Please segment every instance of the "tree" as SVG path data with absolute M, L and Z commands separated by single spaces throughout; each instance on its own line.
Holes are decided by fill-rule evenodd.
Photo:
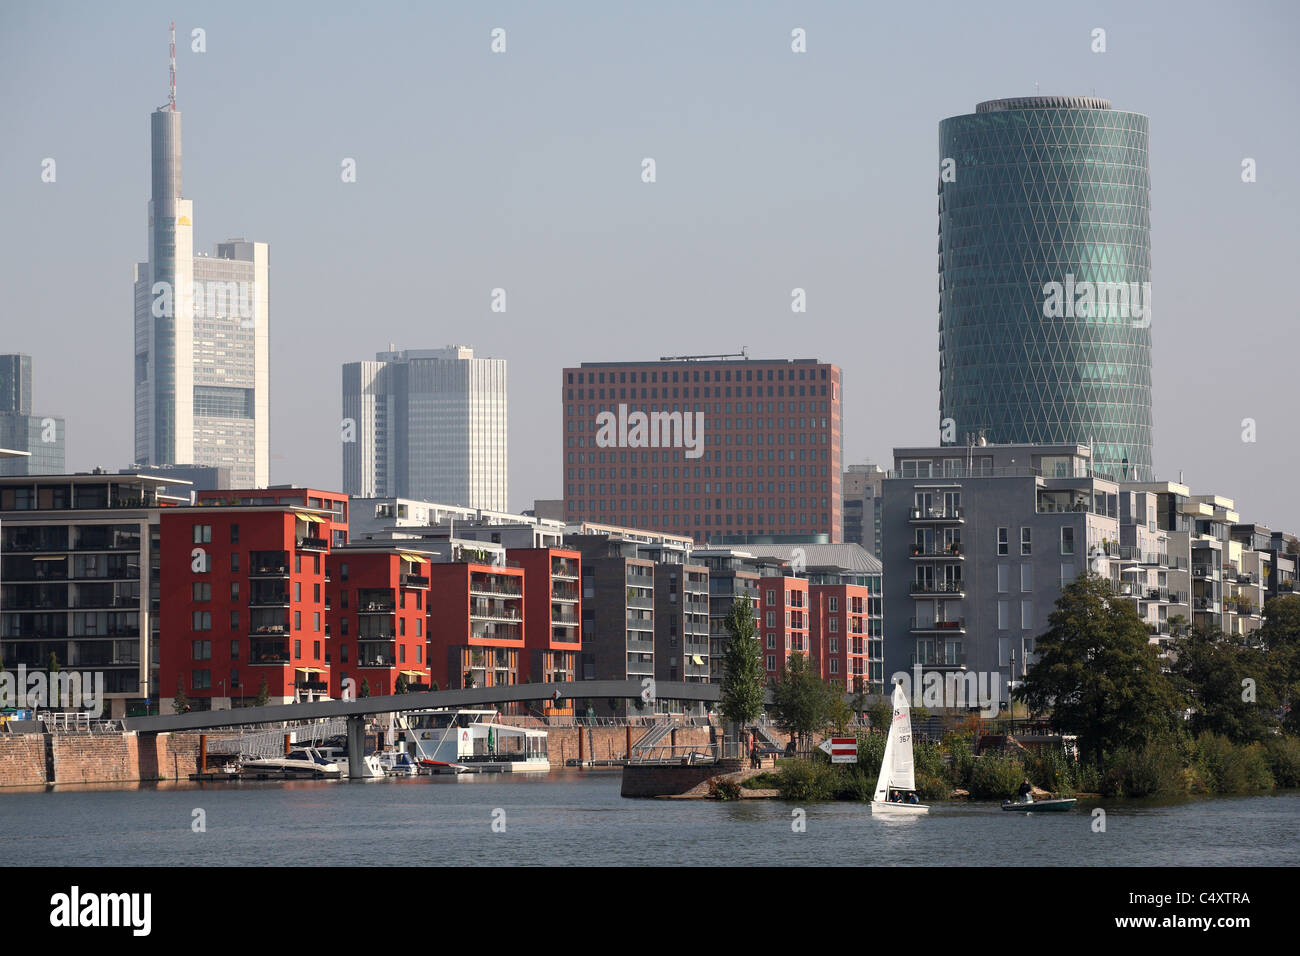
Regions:
M 188 712 L 191 708 L 191 704 L 184 690 L 183 683 L 183 679 L 178 677 L 177 687 L 177 691 L 172 703 L 173 713 L 180 714 Z
M 435 692 L 440 690 L 439 683 L 435 680 L 431 679 L 430 684 L 430 690 Z
M 408 693 L 409 681 L 404 673 L 399 673 L 399 674 L 395 683 L 395 694 L 401 695 Z
M 262 707 L 269 705 L 270 699 L 270 694 L 266 676 L 263 674 L 258 693 L 255 699 L 255 706 Z
M 1287 714 L 1285 721 L 1286 729 L 1292 733 L 1300 732 L 1300 646 L 1300 594 L 1285 594 L 1269 600 L 1265 606 L 1263 623 L 1255 635 L 1265 649 L 1269 675 L 1280 704 Z
M 813 732 L 825 729 L 830 718 L 833 700 L 843 698 L 821 679 L 806 656 L 799 652 L 793 652 L 771 688 L 772 700 L 769 710 L 777 726 L 798 740 L 802 751 L 807 749 L 807 738 Z
M 882 694 L 876 696 L 873 702 L 865 709 L 872 729 L 882 731 L 888 728 L 892 720 L 893 706 L 890 698 Z
M 1156 648 L 1149 642 L 1149 630 L 1131 601 L 1113 599 L 1109 581 L 1089 572 L 1064 587 L 1049 618 L 1049 630 L 1036 640 L 1037 660 L 1014 695 L 1040 713 L 1050 711 L 1053 730 L 1078 734 L 1081 747 L 1100 764 L 1104 753 L 1125 746 L 1140 746 L 1151 738 L 1179 731 L 1185 702 L 1168 676 L 1162 673 Z
M 358 698 L 367 698 L 371 696 L 371 690 L 368 682 L 368 678 L 363 677 L 358 694 Z
M 472 670 L 465 670 L 463 677 L 464 688 L 468 689 L 470 688 L 474 688 L 476 683 Z
M 743 728 L 754 723 L 762 711 L 764 699 L 764 673 L 761 648 L 755 624 L 753 606 L 747 598 L 738 597 L 734 601 L 723 623 L 730 637 L 724 649 L 723 660 L 724 671 L 720 691 L 719 711 L 726 720 L 734 725 L 739 736 Z
M 1178 689 L 1188 697 L 1193 708 L 1188 727 L 1196 737 L 1208 730 L 1238 743 L 1260 741 L 1272 736 L 1276 725 L 1276 702 L 1264 652 L 1216 629 L 1199 626 L 1173 643 L 1175 658 L 1170 671 Z

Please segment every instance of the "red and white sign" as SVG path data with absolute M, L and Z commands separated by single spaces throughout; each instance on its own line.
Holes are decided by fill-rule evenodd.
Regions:
M 857 737 L 832 737 L 821 745 L 823 750 L 829 753 L 832 763 L 857 763 Z

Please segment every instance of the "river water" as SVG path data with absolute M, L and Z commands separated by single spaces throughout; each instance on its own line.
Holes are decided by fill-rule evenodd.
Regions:
M 731 802 L 622 799 L 619 772 L 570 772 L 533 777 L 502 775 L 393 779 L 369 782 L 261 782 L 60 788 L 53 792 L 0 792 L 0 859 L 10 865 L 193 865 L 198 858 L 208 865 L 861 865 L 865 864 L 1159 866 L 1294 864 L 1300 848 L 1300 792 L 1167 803 L 1098 801 L 1062 814 L 1007 813 L 992 804 L 941 804 L 927 817 L 907 820 L 873 817 L 867 805 L 854 803 L 796 804 L 767 800 Z M 1097 832 L 1093 808 L 1104 808 L 1105 832 Z

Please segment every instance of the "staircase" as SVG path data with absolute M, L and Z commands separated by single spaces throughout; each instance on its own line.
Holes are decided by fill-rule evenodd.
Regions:
M 666 737 L 670 735 L 675 725 L 670 721 L 662 721 L 654 724 L 634 742 L 628 755 L 628 759 L 632 759 L 637 750 L 644 751 L 656 745 Z

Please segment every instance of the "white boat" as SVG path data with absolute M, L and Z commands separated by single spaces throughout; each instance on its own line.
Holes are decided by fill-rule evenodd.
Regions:
M 375 755 L 379 762 L 381 767 L 386 774 L 392 776 L 417 776 L 419 767 L 407 752 L 393 749 L 387 749 Z
M 342 775 L 342 770 L 337 763 L 330 762 L 315 747 L 296 748 L 283 756 L 251 758 L 241 760 L 242 769 L 246 771 L 269 771 L 316 777 L 337 777 Z
M 327 761 L 337 765 L 343 777 L 350 777 L 350 766 L 346 747 L 334 745 L 326 745 L 314 749 Z M 364 756 L 364 769 L 360 776 L 364 778 L 381 778 L 386 775 L 384 768 L 376 755 L 372 754 Z
M 929 806 L 917 803 L 902 802 L 890 797 L 900 797 L 904 800 L 915 791 L 912 736 L 909 705 L 900 681 L 893 692 L 893 715 L 887 738 L 880 772 L 871 804 L 871 813 L 892 816 L 911 816 L 929 813 Z
M 406 717 L 406 743 L 411 757 L 420 767 L 434 773 L 494 772 L 549 772 L 550 765 L 547 753 L 548 733 L 544 730 L 518 727 L 497 722 L 498 711 L 490 709 L 440 709 L 410 712 Z

